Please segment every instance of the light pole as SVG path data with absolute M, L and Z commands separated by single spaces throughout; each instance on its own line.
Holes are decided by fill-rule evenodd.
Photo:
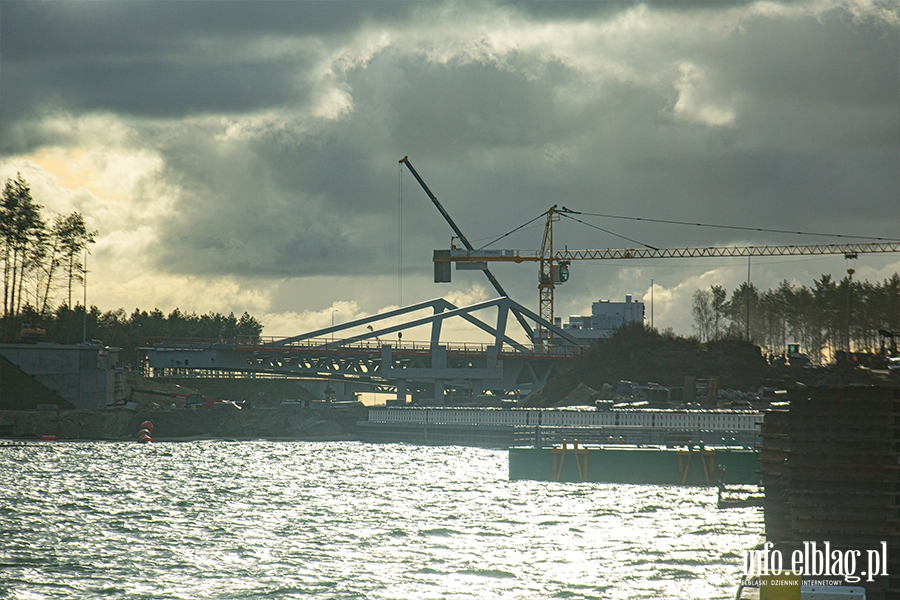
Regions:
M 87 244 L 85 244 L 84 254 L 83 271 L 84 315 L 83 324 L 83 344 L 87 344 L 87 311 L 88 313 L 87 304 L 87 282 L 86 282 L 88 270 L 87 269 L 87 257 L 88 255 Z
M 852 277 L 855 272 L 853 268 L 847 268 L 848 278 L 846 328 L 846 334 L 847 338 L 846 347 L 847 359 L 850 360 L 851 344 L 851 307 L 852 297 Z M 857 253 L 847 253 L 844 255 L 845 261 L 853 260 L 857 258 Z
M 846 348 L 848 361 L 849 360 L 851 351 L 851 314 L 852 292 L 852 277 L 855 272 L 855 270 L 851 268 L 847 269 L 848 277 L 847 306 L 847 318 L 846 322 L 847 332 L 847 346 Z
M 334 318 L 335 314 L 337 311 L 332 309 L 331 314 L 331 327 L 332 325 L 331 339 L 332 343 L 334 340 L 334 328 L 335 322 Z
M 651 278 L 651 316 L 651 330 L 655 329 L 654 328 L 654 280 L 655 279 Z
M 750 307 L 751 293 L 751 258 L 748 254 L 748 270 L 747 283 L 746 306 L 746 338 L 747 342 L 751 342 L 750 325 L 750 321 L 751 311 Z

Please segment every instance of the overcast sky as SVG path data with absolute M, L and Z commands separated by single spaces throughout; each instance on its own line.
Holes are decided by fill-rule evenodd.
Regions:
M 431 249 L 449 247 L 451 231 L 399 160 L 406 155 L 476 247 L 559 205 L 590 213 L 900 239 L 900 10 L 895 0 L 580 2 L 434 2 L 168 1 L 42 2 L 1 0 L 0 13 L 0 175 L 4 180 L 21 171 L 47 215 L 79 210 L 99 236 L 89 261 L 88 302 L 103 309 L 249 312 L 264 322 L 266 335 L 287 335 L 441 295 L 461 303 L 495 296 L 478 272 L 456 272 L 450 286 L 432 283 Z M 591 301 L 635 295 L 650 302 L 650 280 L 654 278 L 654 325 L 690 333 L 690 294 L 715 283 L 732 289 L 747 278 L 747 261 L 689 260 L 574 263 L 570 282 L 557 289 L 556 315 L 589 314 Z M 583 216 L 592 225 L 652 246 L 835 242 L 839 239 L 643 223 Z M 850 265 L 861 279 L 882 280 L 900 269 L 900 256 L 889 254 L 845 258 L 759 259 L 750 264 L 755 285 L 770 288 L 783 279 L 807 285 L 824 272 L 841 279 Z M 556 247 L 582 248 L 633 247 L 633 242 L 565 219 L 555 229 Z M 537 267 L 527 263 L 494 269 L 513 299 L 537 310 Z M 492 247 L 537 250 L 541 237 L 540 221 Z

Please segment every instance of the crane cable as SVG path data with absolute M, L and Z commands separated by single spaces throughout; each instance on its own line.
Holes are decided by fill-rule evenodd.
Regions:
M 776 229 L 689 222 L 661 219 L 635 217 L 575 211 L 564 206 L 556 213 L 579 223 L 652 250 L 658 250 L 658 248 L 579 219 L 571 215 L 582 215 L 606 218 L 667 224 L 683 225 L 724 229 L 798 235 L 804 235 L 893 242 L 900 241 L 900 238 L 865 236 L 784 230 Z M 503 239 L 527 227 L 539 219 L 546 216 L 550 211 L 546 211 L 519 226 L 483 245 L 477 250 L 483 250 Z
M 563 206 L 563 210 L 573 214 L 579 214 L 604 218 L 651 222 L 665 224 L 672 224 L 725 229 L 771 233 L 803 235 L 855 239 L 894 242 L 900 241 L 900 238 L 879 237 L 869 236 L 861 236 L 815 232 L 810 232 L 739 226 L 688 222 L 672 220 L 635 217 L 585 212 L 573 211 Z
M 658 250 L 658 248 L 619 234 L 589 223 L 571 216 L 571 214 L 588 214 L 570 210 L 564 206 L 561 210 L 555 212 L 561 216 L 565 216 L 570 219 L 603 232 L 653 250 Z M 548 210 L 517 227 L 482 246 L 477 250 L 482 250 L 507 237 L 521 230 L 543 217 L 547 216 Z
M 492 241 L 478 248 L 478 250 L 482 250 L 495 243 L 524 228 L 540 218 L 544 217 L 548 214 L 549 210 L 544 212 L 523 224 L 504 234 L 498 237 Z
M 616 233 L 592 224 L 586 222 L 580 219 L 574 217 L 569 213 L 580 214 L 587 214 L 585 213 L 579 213 L 570 210 L 565 207 L 560 211 L 557 211 L 560 215 L 568 218 L 572 220 L 614 236 L 655 251 L 660 249 L 653 246 Z
M 397 212 L 398 234 L 398 307 L 402 307 L 402 219 L 402 195 L 403 174 L 402 163 L 398 167 L 398 208 Z

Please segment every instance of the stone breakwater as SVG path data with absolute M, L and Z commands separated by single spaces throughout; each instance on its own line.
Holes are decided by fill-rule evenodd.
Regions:
M 159 410 L 133 412 L 123 409 L 101 410 L 21 411 L 0 411 L 0 437 L 11 439 L 40 439 L 45 436 L 55 436 L 57 440 L 134 440 L 142 422 L 149 421 L 154 425 L 153 441 L 171 441 L 191 439 L 213 439 L 217 438 L 240 439 L 356 440 L 356 421 L 367 419 L 367 409 L 360 406 L 349 409 L 331 410 L 305 410 L 287 411 L 276 409 L 251 409 L 239 410 L 231 407 L 208 410 L 199 409 Z

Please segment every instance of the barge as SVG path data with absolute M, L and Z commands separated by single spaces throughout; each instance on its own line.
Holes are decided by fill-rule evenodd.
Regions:
M 535 448 L 517 447 L 509 449 L 509 480 L 523 479 L 548 481 L 697 486 L 754 485 L 759 483 L 759 452 L 749 448 L 727 447 L 697 447 L 631 446 L 616 444 L 585 446 L 565 441 L 558 448 Z

